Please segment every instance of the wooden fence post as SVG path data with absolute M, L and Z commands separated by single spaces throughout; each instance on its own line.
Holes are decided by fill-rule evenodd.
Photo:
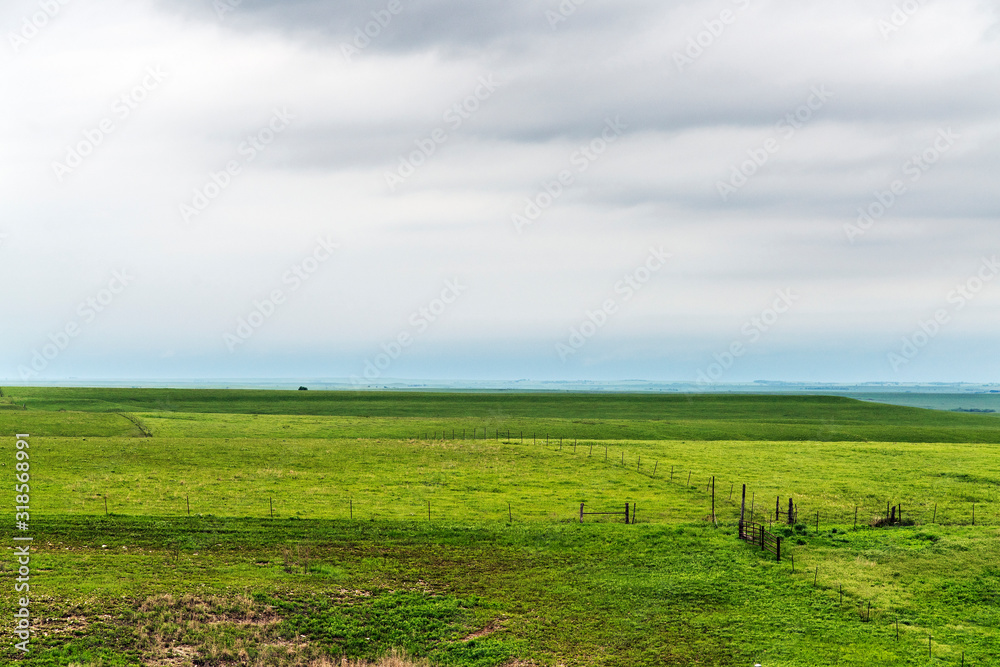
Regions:
M 712 506 L 712 519 L 713 523 L 717 526 L 717 522 L 715 510 L 715 479 L 714 475 L 711 479 L 711 484 Z
M 582 524 L 583 523 L 584 509 L 584 503 L 581 503 L 580 506 L 579 522 Z
M 788 508 L 788 518 L 787 522 L 789 526 L 793 524 L 793 509 L 794 511 L 793 501 L 792 497 L 789 497 Z
M 744 535 L 744 528 L 745 508 L 745 504 L 746 484 L 743 484 L 742 489 L 741 514 L 740 512 L 739 532 L 741 537 L 745 536 Z
M 625 523 L 628 524 L 630 523 L 629 516 L 629 504 L 627 501 L 625 504 Z
M 780 562 L 781 558 L 781 545 L 782 539 L 779 535 L 779 537 L 777 537 L 776 554 L 777 562 Z

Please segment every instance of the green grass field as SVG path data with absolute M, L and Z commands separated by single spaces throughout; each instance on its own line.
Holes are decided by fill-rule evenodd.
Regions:
M 11 638 L 0 647 L 0 662 L 30 665 L 320 665 L 324 659 L 375 659 L 397 649 L 439 665 L 929 665 L 1000 665 L 1000 416 L 929 411 L 820 396 L 682 396 L 577 394 L 468 394 L 3 388 L 0 417 L 8 442 L 1 464 L 14 475 L 14 433 L 30 433 L 32 567 L 31 592 L 36 631 L 29 656 L 22 659 Z M 776 499 L 797 503 L 799 524 L 772 527 L 784 539 L 782 563 L 735 538 L 743 483 L 758 523 L 774 521 Z M 11 594 L 2 597 L 5 634 L 12 638 L 14 557 L 1 562 Z M 577 518 L 581 502 L 590 511 L 619 511 L 634 502 L 634 526 L 615 516 Z M 873 528 L 889 504 L 902 506 L 905 526 Z M 4 539 L 13 545 L 13 508 Z M 717 525 L 711 519 L 714 477 Z

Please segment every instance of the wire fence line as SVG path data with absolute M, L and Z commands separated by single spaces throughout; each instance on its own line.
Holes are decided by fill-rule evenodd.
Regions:
M 503 517 L 549 521 L 572 520 L 579 502 L 642 502 L 644 512 L 638 523 L 668 523 L 706 518 L 736 525 L 740 516 L 737 490 L 744 482 L 723 479 L 677 462 L 664 461 L 632 451 L 615 441 L 579 440 L 542 435 L 507 432 L 457 428 L 440 435 L 462 441 L 481 440 L 490 435 L 507 445 L 530 445 L 604 467 L 615 468 L 657 483 L 660 489 L 679 489 L 696 508 L 680 508 L 654 486 L 631 499 L 624 490 L 610 486 L 601 493 L 541 499 L 505 493 L 479 493 L 442 486 L 441 490 L 421 495 L 379 494 L 375 492 L 316 494 L 305 502 L 281 492 L 279 480 L 268 482 L 269 489 L 245 489 L 221 498 L 216 492 L 194 500 L 193 513 L 236 516 L 295 516 L 317 518 L 354 518 L 355 513 L 368 519 L 402 519 L 427 515 L 425 504 L 432 500 L 431 518 L 498 520 Z M 813 531 L 835 528 L 895 527 L 912 525 L 977 526 L 1000 526 L 995 490 L 982 493 L 984 500 L 945 498 L 941 501 L 886 498 L 885 504 L 866 501 L 817 504 L 786 495 L 755 491 L 750 482 L 744 521 L 764 525 L 770 530 L 777 525 L 803 525 Z M 62 506 L 71 513 L 96 514 L 123 513 L 191 515 L 192 509 L 191 493 L 164 498 L 112 498 L 108 508 L 109 493 L 90 493 L 75 500 L 63 493 Z M 696 507 L 703 502 L 704 513 Z

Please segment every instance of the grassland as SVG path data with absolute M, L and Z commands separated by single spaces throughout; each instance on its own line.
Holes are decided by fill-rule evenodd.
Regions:
M 33 606 L 40 619 L 29 665 L 319 665 L 323 659 L 375 659 L 397 649 L 439 665 L 789 665 L 913 665 L 1000 664 L 1000 418 L 880 405 L 830 397 L 426 394 L 4 388 L 0 416 L 5 433 L 32 433 Z M 735 539 L 740 485 L 746 484 L 759 522 L 773 517 L 776 497 L 798 504 L 800 525 L 777 527 L 793 560 L 774 561 Z M 616 509 L 635 502 L 638 522 L 627 527 L 616 517 L 575 519 L 581 502 L 591 509 Z M 888 503 L 902 504 L 908 526 L 869 528 Z M 717 524 L 711 521 L 710 480 L 715 477 Z M 14 603 L 10 594 L 0 609 L 8 629 Z M 9 641 L 0 651 L 4 664 L 18 658 Z M 12 438 L 3 465 L 13 463 Z

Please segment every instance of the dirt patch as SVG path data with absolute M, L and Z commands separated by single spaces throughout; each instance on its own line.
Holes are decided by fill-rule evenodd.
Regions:
M 488 636 L 504 628 L 504 623 L 506 619 L 496 619 L 489 622 L 485 627 L 462 638 L 461 641 L 470 641 Z

